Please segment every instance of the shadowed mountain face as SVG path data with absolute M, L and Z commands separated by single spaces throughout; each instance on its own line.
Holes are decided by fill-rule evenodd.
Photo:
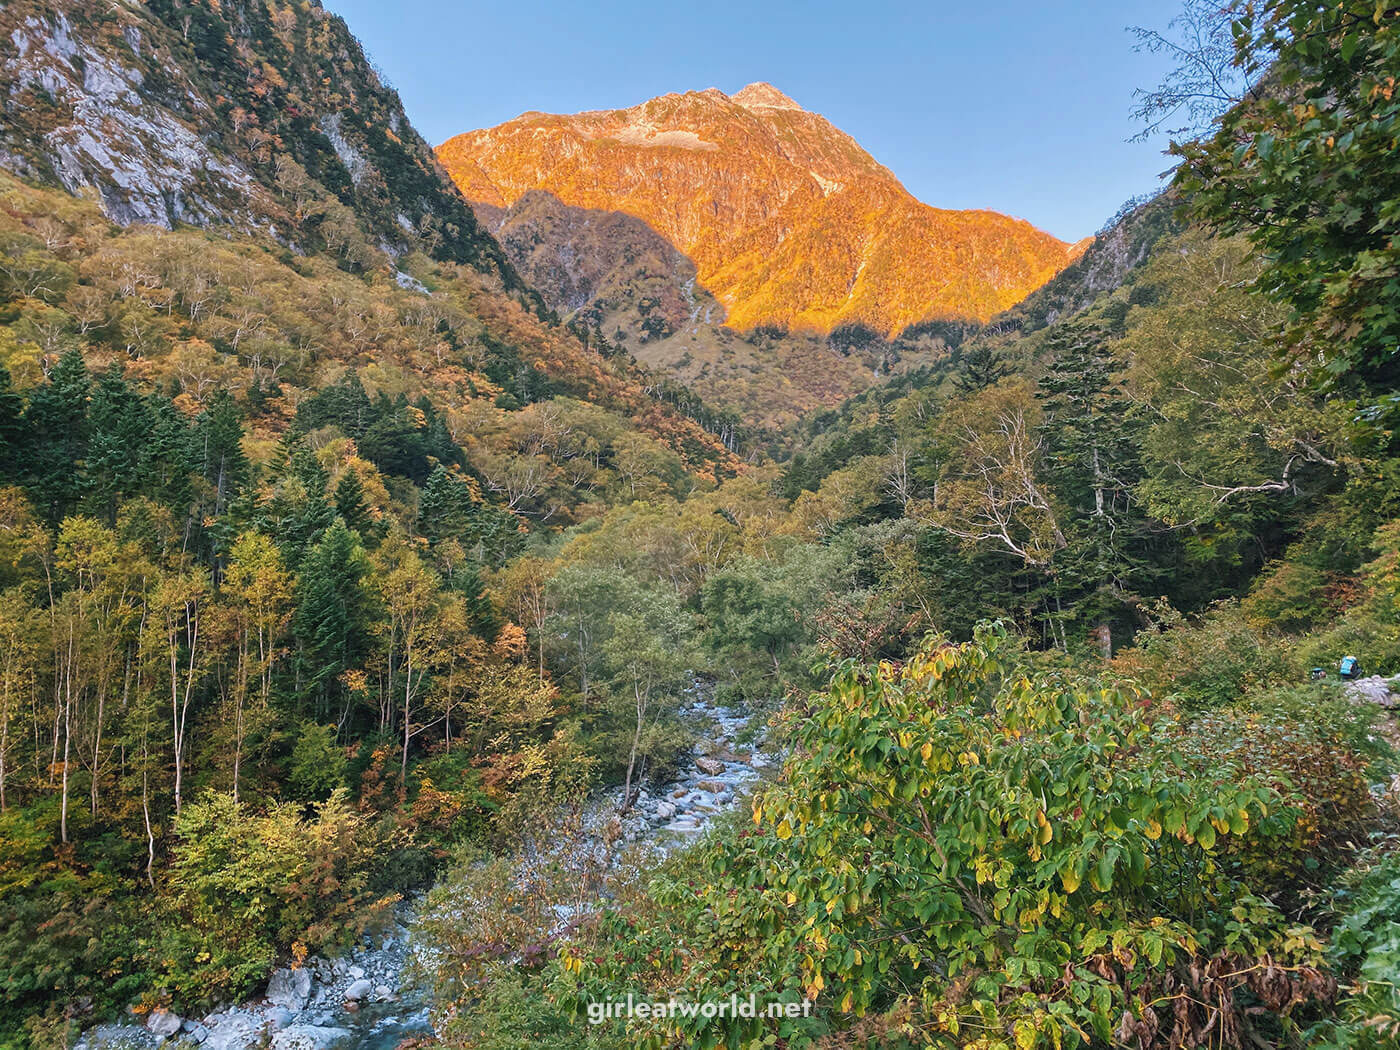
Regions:
M 874 331 L 844 330 L 833 333 L 763 329 L 741 332 L 725 325 L 726 308 L 698 282 L 696 264 L 643 221 L 621 212 L 571 207 L 545 191 L 531 189 L 506 209 L 487 204 L 474 205 L 482 225 L 495 235 L 523 278 L 540 291 L 553 309 L 599 334 L 605 343 L 623 348 L 659 376 L 676 378 L 717 406 L 738 412 L 745 422 L 762 427 L 787 425 L 812 409 L 833 405 L 861 391 L 880 375 L 928 363 L 942 356 L 945 344 L 922 333 L 887 341 Z
M 889 336 L 921 321 L 950 319 L 983 321 L 1017 302 L 1073 259 L 1077 250 L 1025 222 L 989 211 L 948 211 L 921 203 L 849 136 L 767 84 L 753 84 L 731 97 L 715 89 L 663 96 L 629 109 L 559 116 L 532 112 L 492 129 L 458 135 L 439 148 L 439 155 L 468 200 L 494 209 L 511 208 L 530 190 L 545 190 L 569 207 L 624 213 L 640 219 L 693 262 L 700 285 L 724 306 L 729 326 L 743 330 L 766 324 L 825 332 L 856 322 Z M 542 280 L 542 291 L 558 304 L 560 289 Z M 671 280 L 685 269 L 667 274 L 668 262 L 654 275 Z
M 575 317 L 613 341 L 632 348 L 690 325 L 715 325 L 725 320 L 725 310 L 698 282 L 695 264 L 643 221 L 624 213 L 570 207 L 548 192 L 531 190 L 505 209 L 486 204 L 474 205 L 479 219 L 497 238 L 527 282 L 542 291 L 552 308 Z

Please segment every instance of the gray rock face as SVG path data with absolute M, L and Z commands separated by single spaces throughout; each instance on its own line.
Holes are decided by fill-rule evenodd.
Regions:
M 147 1029 L 161 1040 L 173 1036 L 181 1030 L 183 1021 L 181 1017 L 165 1009 L 154 1009 L 148 1016 L 145 1023 Z
M 362 978 L 356 980 L 347 987 L 344 994 L 345 999 L 357 1001 L 367 998 L 373 990 L 373 983 L 367 979 Z
M 294 1025 L 279 1031 L 273 1035 L 270 1045 L 272 1050 L 327 1050 L 348 1039 L 350 1035 L 349 1029 L 338 1027 L 324 1027 L 312 1025 Z
M 283 1007 L 295 1013 L 303 1009 L 311 994 L 312 986 L 312 976 L 308 968 L 289 969 L 283 968 L 275 971 L 270 979 L 267 991 L 267 1000 L 274 1005 Z
M 97 190 L 104 211 L 118 223 L 144 222 L 168 228 L 180 221 L 209 222 L 229 214 L 240 227 L 255 226 L 246 202 L 260 190 L 243 165 L 211 148 L 189 125 L 188 118 L 205 112 L 202 102 L 191 97 L 184 118 L 144 97 L 145 77 L 140 59 L 131 64 L 104 50 L 84 22 L 70 24 L 61 12 L 52 21 L 31 17 L 12 36 L 13 53 L 2 74 L 19 85 L 42 87 L 71 111 L 72 121 L 51 130 L 43 140 L 55 174 L 70 193 L 90 186 Z
M 1347 684 L 1345 688 L 1346 695 L 1354 701 L 1370 702 L 1388 710 L 1393 710 L 1400 706 L 1400 699 L 1393 690 L 1393 681 L 1378 675 L 1358 679 Z
M 262 1045 L 265 1040 L 265 1031 L 272 1023 L 259 1024 L 256 1016 L 235 1011 L 227 1014 L 210 1015 L 203 1020 L 208 1033 L 201 1046 L 201 1050 L 248 1050 Z

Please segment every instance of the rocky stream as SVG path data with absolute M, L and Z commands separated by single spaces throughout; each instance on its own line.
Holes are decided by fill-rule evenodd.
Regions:
M 333 959 L 310 957 L 300 967 L 274 970 L 262 997 L 223 1007 L 200 1017 L 183 1017 L 164 1009 L 153 1010 L 142 1023 L 104 1024 L 86 1031 L 74 1050 L 264 1050 L 391 1050 L 406 1038 L 431 1034 L 430 999 L 411 977 L 429 949 L 415 927 L 424 898 L 402 903 L 393 924 L 377 939 L 365 937 L 352 951 Z M 620 787 L 599 796 L 590 807 L 586 820 L 599 834 L 610 823 L 611 836 L 627 843 L 650 842 L 667 849 L 692 840 L 749 794 L 767 770 L 776 769 L 777 759 L 758 743 L 740 745 L 750 720 L 744 712 L 713 704 L 702 691 L 696 691 L 682 711 L 698 738 L 691 758 L 672 782 L 640 793 L 633 808 L 619 820 Z

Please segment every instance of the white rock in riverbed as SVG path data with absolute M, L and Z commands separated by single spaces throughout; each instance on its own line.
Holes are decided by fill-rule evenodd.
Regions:
M 128 1024 L 104 1024 L 95 1027 L 84 1033 L 75 1046 L 74 1050 L 148 1050 L 157 1045 L 157 1040 L 150 1032 L 143 1028 Z
M 312 976 L 310 970 L 304 967 L 295 969 L 282 968 L 275 971 L 269 981 L 266 997 L 273 1005 L 285 1007 L 293 1012 L 298 1012 L 304 1008 L 312 990 Z
M 294 1025 L 274 1033 L 270 1045 L 272 1050 L 327 1050 L 349 1038 L 351 1033 L 347 1028 L 309 1025 Z
M 371 981 L 363 977 L 354 981 L 345 989 L 344 996 L 345 1000 L 359 1001 L 367 998 L 373 990 L 373 985 Z
M 163 1040 L 173 1036 L 181 1030 L 183 1020 L 180 1016 L 162 1008 L 158 1008 L 151 1011 L 145 1022 L 145 1027 L 159 1039 Z
M 196 1021 L 190 1020 L 184 1020 L 182 1027 L 182 1031 L 185 1037 L 201 1044 L 207 1040 L 209 1033 L 207 1028 L 202 1024 Z
M 277 1022 L 277 1016 L 284 1014 L 289 1022 L 292 1015 L 283 1008 L 275 1008 L 262 1017 L 255 1013 L 233 1010 L 226 1013 L 208 1015 L 203 1021 L 208 1033 L 201 1046 L 201 1050 L 242 1050 L 265 1045 L 267 1031 L 286 1026 Z

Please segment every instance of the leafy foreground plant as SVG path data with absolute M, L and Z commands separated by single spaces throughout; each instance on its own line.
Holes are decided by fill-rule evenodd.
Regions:
M 1326 1019 L 1309 1031 L 1309 1045 L 1324 1050 L 1380 1050 L 1400 1044 L 1400 854 L 1383 855 L 1372 867 L 1358 869 L 1353 879 L 1344 880 L 1336 896 L 1342 912 L 1330 947 L 1334 962 L 1354 979 L 1337 1017 Z
M 628 1022 L 626 1042 L 645 1046 L 928 1045 L 998 1048 L 1085 1046 L 1272 1046 L 1292 1038 L 1294 1013 L 1331 1002 L 1337 992 L 1311 928 L 1291 925 L 1233 858 L 1261 840 L 1290 834 L 1294 807 L 1262 778 L 1240 780 L 1182 758 L 1189 739 L 1132 692 L 1020 671 L 1017 648 L 1000 627 L 982 626 L 966 645 L 929 642 L 903 667 L 845 664 L 803 713 L 783 782 L 753 804 L 754 827 L 704 849 L 653 879 L 649 900 L 614 907 L 569 941 L 547 969 L 556 997 L 578 1009 L 632 992 L 653 999 L 723 1000 L 730 994 L 817 1001 L 813 1019 L 685 1018 Z

